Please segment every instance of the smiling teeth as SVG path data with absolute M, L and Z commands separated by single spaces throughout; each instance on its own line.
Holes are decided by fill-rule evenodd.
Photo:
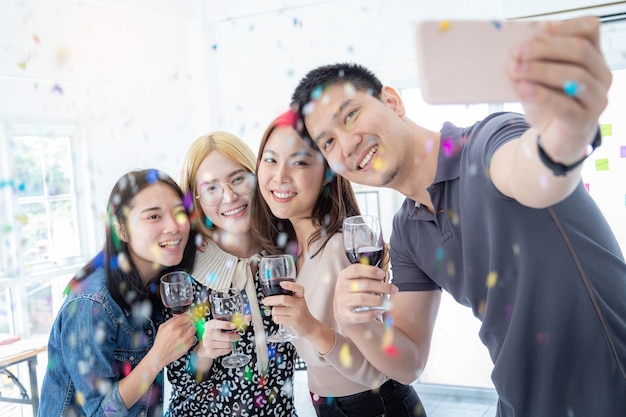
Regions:
M 237 214 L 245 209 L 246 206 L 241 206 L 235 209 L 224 212 L 223 211 L 223 215 L 228 216 Z
M 370 150 L 370 151 L 361 162 L 358 166 L 361 169 L 363 169 L 370 161 L 375 153 L 378 149 L 378 148 L 376 145 L 375 147 Z
M 283 193 L 275 191 L 273 193 L 277 198 L 282 199 L 286 199 L 292 197 L 296 195 L 295 193 L 291 193 L 285 192 Z
M 174 248 L 178 246 L 180 244 L 181 240 L 179 240 L 175 241 L 162 242 L 158 245 L 163 248 Z

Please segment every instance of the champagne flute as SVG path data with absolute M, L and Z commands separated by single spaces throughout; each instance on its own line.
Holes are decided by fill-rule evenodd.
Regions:
M 282 254 L 280 255 L 272 255 L 262 257 L 259 267 L 259 273 L 262 289 L 266 297 L 277 295 L 292 295 L 293 292 L 285 289 L 280 286 L 280 282 L 286 281 L 295 282 L 296 274 L 296 270 L 294 260 L 292 255 Z M 288 342 L 297 339 L 296 335 L 288 333 L 282 324 L 280 324 L 277 333 L 267 336 L 268 342 L 281 343 Z
M 173 314 L 181 314 L 188 311 L 193 301 L 193 290 L 191 276 L 187 273 L 183 271 L 173 271 L 162 276 L 161 278 L 160 293 L 164 306 L 170 309 Z
M 244 304 L 242 296 L 239 289 L 231 288 L 226 290 L 214 291 L 210 294 L 211 309 L 214 319 L 233 322 L 239 329 L 243 323 L 244 313 Z M 227 368 L 235 368 L 243 366 L 250 362 L 250 356 L 239 352 L 237 348 L 237 341 L 232 341 L 232 353 L 222 359 L 222 365 Z
M 354 264 L 359 263 L 375 266 L 379 265 L 382 259 L 383 251 L 383 242 L 381 226 L 377 217 L 373 215 L 359 215 L 348 217 L 344 220 L 342 233 L 345 252 L 350 262 Z M 387 311 L 389 308 L 389 295 L 385 294 L 382 305 L 355 307 L 352 312 L 361 312 L 373 310 Z

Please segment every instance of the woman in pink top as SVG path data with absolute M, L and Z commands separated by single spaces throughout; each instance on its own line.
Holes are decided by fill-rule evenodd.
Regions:
M 271 123 L 262 138 L 257 158 L 257 191 L 253 203 L 254 208 L 252 229 L 268 254 L 289 253 L 296 257 L 298 274 L 295 283 L 281 282 L 282 287 L 293 292 L 293 296 L 279 295 L 265 298 L 262 304 L 272 308 L 273 320 L 290 328 L 299 337 L 293 342 L 299 355 L 307 364 L 308 387 L 318 416 L 425 416 L 422 405 L 413 387 L 390 380 L 369 363 L 350 339 L 341 334 L 333 314 L 333 296 L 337 273 L 350 264 L 343 248 L 341 232 L 342 222 L 345 217 L 360 214 L 355 195 L 349 182 L 331 171 L 321 154 L 313 144 L 300 138 L 294 128 L 296 119 L 292 112 L 286 112 Z

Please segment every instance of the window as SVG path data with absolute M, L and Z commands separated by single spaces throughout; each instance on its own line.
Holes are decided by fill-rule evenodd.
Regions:
M 0 332 L 28 336 L 47 336 L 61 298 L 60 294 L 64 286 L 79 266 L 86 261 L 88 249 L 86 241 L 88 196 L 77 191 L 86 188 L 82 182 L 77 184 L 77 172 L 81 172 L 81 181 L 88 180 L 79 157 L 82 144 L 82 132 L 78 127 L 0 126 L 0 213 L 0 228 L 2 235 L 0 250 L 0 312 L 4 324 Z
M 375 190 L 367 191 L 358 190 L 358 185 L 356 185 L 355 195 L 358 202 L 361 213 L 365 214 L 374 215 L 380 218 L 379 202 L 379 198 L 378 191 Z
M 449 121 L 460 127 L 467 127 L 483 119 L 494 110 L 487 104 L 457 105 L 432 105 L 427 103 L 423 100 L 420 88 L 406 88 L 401 90 L 402 99 L 405 105 L 408 117 L 419 125 L 434 131 L 439 132 L 444 122 Z

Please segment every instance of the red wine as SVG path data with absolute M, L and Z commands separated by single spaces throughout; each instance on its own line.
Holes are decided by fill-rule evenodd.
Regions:
M 293 292 L 285 289 L 280 286 L 280 283 L 284 281 L 295 282 L 295 279 L 290 277 L 278 277 L 280 278 L 265 279 L 261 279 L 262 289 L 265 295 L 265 296 L 282 295 L 292 295 Z
M 188 311 L 191 305 L 191 302 L 188 304 L 173 306 L 166 306 L 171 310 L 173 314 L 180 314 L 184 313 Z
M 217 315 L 214 317 L 216 320 L 227 321 L 233 322 L 233 319 L 238 315 L 236 314 L 229 314 L 227 315 L 223 315 L 217 316 Z
M 370 247 L 361 247 L 357 249 L 346 250 L 346 254 L 350 262 L 354 264 L 357 263 L 361 263 L 376 266 L 380 263 L 382 257 L 383 249 L 379 247 L 368 246 Z

